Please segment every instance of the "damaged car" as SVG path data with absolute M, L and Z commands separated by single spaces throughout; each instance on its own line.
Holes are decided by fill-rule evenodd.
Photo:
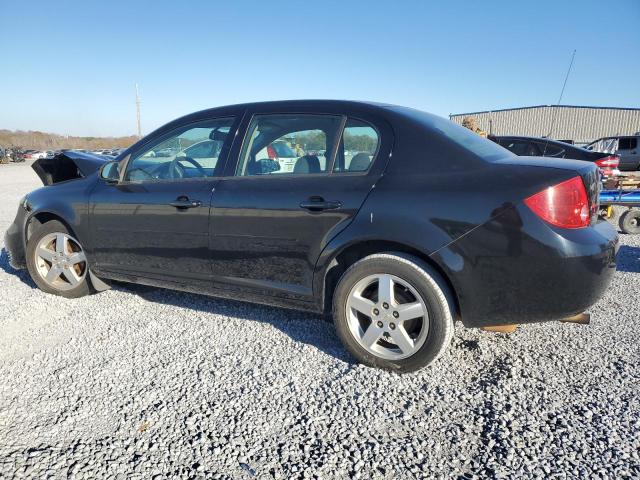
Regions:
M 361 363 L 400 372 L 412 371 L 431 363 L 450 345 L 455 320 L 472 329 L 555 320 L 587 321 L 585 311 L 600 298 L 614 274 L 618 239 L 613 227 L 598 218 L 599 175 L 595 163 L 553 158 L 521 157 L 445 119 L 410 108 L 370 103 L 326 100 L 255 103 L 204 110 L 170 122 L 131 146 L 112 161 L 86 153 L 68 152 L 32 164 L 45 186 L 25 195 L 4 240 L 14 268 L 27 268 L 36 285 L 45 292 L 72 298 L 108 288 L 111 279 L 331 315 L 344 346 Z M 267 152 L 273 144 L 286 144 L 297 157 L 291 168 L 284 168 Z

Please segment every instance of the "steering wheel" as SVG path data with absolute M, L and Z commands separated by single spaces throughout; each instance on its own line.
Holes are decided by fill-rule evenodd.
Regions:
M 193 158 L 185 156 L 181 156 L 179 157 L 175 157 L 171 162 L 169 166 L 168 172 L 170 178 L 185 178 L 185 170 L 184 166 L 179 163 L 184 161 L 189 163 L 193 165 L 204 178 L 207 174 L 203 167 L 196 161 Z

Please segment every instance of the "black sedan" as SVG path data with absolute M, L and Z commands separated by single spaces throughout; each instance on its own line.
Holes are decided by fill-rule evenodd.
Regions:
M 609 153 L 588 150 L 584 148 L 575 146 L 561 141 L 551 139 L 543 138 L 520 136 L 490 136 L 489 138 L 515 154 L 521 156 L 537 156 L 557 158 L 562 158 L 587 161 L 595 163 L 606 177 L 618 172 L 620 158 L 616 155 Z
M 362 363 L 397 371 L 411 371 L 430 363 L 450 344 L 455 319 L 470 328 L 564 319 L 578 315 L 599 299 L 615 271 L 616 233 L 608 223 L 598 220 L 598 173 L 593 163 L 547 158 L 521 157 L 440 117 L 404 107 L 345 101 L 287 101 L 230 106 L 201 111 L 173 121 L 131 146 L 114 161 L 72 151 L 33 164 L 46 186 L 25 196 L 4 240 L 14 267 L 28 269 L 35 283 L 45 292 L 75 298 L 107 287 L 110 279 L 332 314 L 338 334 L 349 351 Z M 285 143 L 299 155 L 291 172 L 268 152 L 275 142 Z M 217 145 L 196 158 L 188 155 L 190 146 L 206 141 Z

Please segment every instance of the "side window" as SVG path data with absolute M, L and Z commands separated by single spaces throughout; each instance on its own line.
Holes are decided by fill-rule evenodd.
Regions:
M 141 151 L 134 154 L 128 165 L 124 180 L 137 181 L 179 180 L 214 176 L 218 162 L 224 152 L 228 150 L 231 139 L 229 132 L 234 122 L 234 118 L 225 118 L 184 126 L 170 133 L 157 142 L 147 146 Z
M 334 115 L 281 114 L 283 115 L 256 115 L 249 126 L 236 172 L 236 176 L 295 174 L 312 174 L 325 173 L 329 167 L 330 157 L 336 141 L 343 117 Z
M 631 150 L 637 148 L 637 140 L 636 138 L 628 137 L 624 138 L 624 137 L 619 139 L 618 150 Z
M 199 159 L 208 163 L 212 163 L 211 159 L 217 158 L 222 146 L 222 141 L 204 140 L 193 145 L 185 149 L 184 152 L 188 157 L 195 159 Z
M 376 130 L 370 125 L 364 122 L 353 119 L 348 119 L 343 134 L 342 141 L 339 147 L 334 168 L 334 172 L 363 172 L 369 169 L 376 155 L 379 145 L 379 136 Z

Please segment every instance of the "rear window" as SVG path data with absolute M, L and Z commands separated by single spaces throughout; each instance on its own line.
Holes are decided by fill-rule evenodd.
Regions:
M 405 107 L 391 107 L 406 114 L 407 113 L 420 122 L 443 135 L 459 145 L 475 154 L 482 159 L 489 161 L 493 161 L 504 158 L 510 155 L 510 152 L 492 141 L 482 137 L 459 125 L 449 120 L 424 112 Z
M 551 157 L 563 158 L 566 150 L 554 144 L 549 143 L 545 142 L 546 143 L 538 143 L 538 147 L 540 151 L 542 156 Z

